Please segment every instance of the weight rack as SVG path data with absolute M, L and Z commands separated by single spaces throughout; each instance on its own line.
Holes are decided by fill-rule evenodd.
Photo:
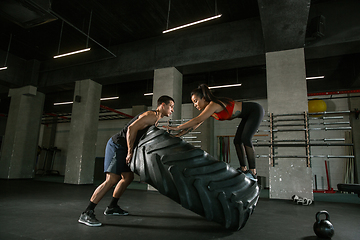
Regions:
M 267 116 L 268 118 L 262 121 L 266 123 L 260 126 L 268 129 L 258 130 L 258 132 L 269 132 L 269 139 L 254 139 L 252 144 L 256 147 L 270 147 L 270 153 L 266 155 L 257 155 L 257 158 L 268 158 L 270 166 L 274 167 L 276 164 L 276 159 L 285 158 L 301 158 L 306 159 L 306 166 L 311 167 L 312 159 L 317 158 L 325 159 L 325 167 L 328 184 L 328 190 L 322 191 L 320 192 L 333 192 L 329 177 L 330 172 L 329 163 L 326 159 L 342 158 L 343 159 L 355 159 L 354 155 L 351 155 L 352 151 L 349 155 L 335 155 L 311 154 L 311 147 L 315 147 L 324 146 L 328 147 L 335 146 L 340 146 L 353 148 L 353 143 L 345 142 L 346 138 L 311 138 L 310 135 L 316 131 L 351 131 L 352 129 L 349 121 L 344 121 L 344 115 L 352 113 L 349 111 L 333 111 L 329 112 L 308 113 L 308 112 L 288 114 L 275 114 L 269 113 Z M 280 148 L 282 147 L 305 147 L 306 149 L 305 154 L 281 155 L 277 153 L 275 148 Z M 304 139 L 277 139 L 276 134 L 283 132 L 304 132 Z M 317 182 L 316 175 L 315 176 L 315 182 Z M 314 122 L 315 119 L 319 122 Z M 317 191 L 317 184 L 315 188 Z

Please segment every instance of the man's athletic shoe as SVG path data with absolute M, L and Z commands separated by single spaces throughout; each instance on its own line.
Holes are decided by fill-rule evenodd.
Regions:
M 89 211 L 82 213 L 78 221 L 80 223 L 82 223 L 88 226 L 100 226 L 103 224 L 96 219 L 96 218 L 93 210 L 89 210 Z
M 118 206 L 114 206 L 116 207 L 107 207 L 104 212 L 104 215 L 122 215 L 124 216 L 129 214 L 128 212 L 122 209 Z

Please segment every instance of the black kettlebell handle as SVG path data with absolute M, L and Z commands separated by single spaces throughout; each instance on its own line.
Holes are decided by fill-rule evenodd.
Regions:
M 326 216 L 326 220 L 330 221 L 330 217 L 328 212 L 324 210 L 321 211 L 316 214 L 316 221 L 318 222 L 322 221 L 320 219 L 320 215 L 323 214 L 327 215 Z

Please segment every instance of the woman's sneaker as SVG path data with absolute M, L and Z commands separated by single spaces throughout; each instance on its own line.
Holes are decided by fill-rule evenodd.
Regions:
M 93 210 L 89 210 L 89 211 L 82 213 L 78 221 L 80 223 L 82 223 L 88 226 L 100 226 L 103 224 L 96 219 L 96 218 Z
M 254 181 L 257 181 L 257 174 L 253 174 L 250 170 L 248 170 L 244 172 L 246 176 L 250 179 Z
M 236 169 L 239 173 L 244 173 L 246 172 L 242 171 L 240 167 Z
M 105 210 L 104 213 L 104 215 L 120 215 L 124 216 L 129 214 L 128 212 L 120 208 L 119 206 L 111 207 L 108 206 Z

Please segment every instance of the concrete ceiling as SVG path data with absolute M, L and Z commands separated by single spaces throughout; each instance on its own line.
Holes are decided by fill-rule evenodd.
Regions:
M 99 0 L 3 0 L 0 4 L 0 62 L 8 56 L 9 70 L 0 73 L 0 113 L 6 113 L 10 100 L 7 96 L 8 89 L 31 84 L 46 94 L 45 112 L 71 112 L 71 106 L 53 107 L 54 102 L 72 100 L 74 81 L 89 78 L 103 84 L 103 96 L 120 95 L 120 100 L 105 103 L 114 108 L 121 108 L 144 104 L 151 105 L 151 97 L 144 97 L 143 93 L 152 91 L 153 69 L 162 67 L 175 66 L 184 74 L 183 102 L 190 102 L 188 93 L 200 83 L 212 85 L 241 82 L 245 84 L 240 88 L 217 90 L 215 94 L 240 99 L 266 98 L 266 78 L 265 51 L 286 50 L 282 49 L 288 40 L 290 48 L 303 44 L 305 48 L 307 76 L 326 75 L 324 80 L 308 82 L 308 92 L 314 92 L 356 89 L 360 88 L 359 79 L 360 47 L 360 3 L 355 0 L 338 1 L 334 0 L 280 0 L 277 5 L 267 6 L 263 0 L 199 0 L 193 1 L 171 0 L 169 9 L 169 0 L 141 0 L 121 1 Z M 168 34 L 162 34 L 163 30 L 215 15 L 221 12 L 222 18 Z M 52 56 L 57 54 L 84 48 L 86 46 L 93 48 L 90 52 L 54 61 Z M 302 27 L 307 31 L 295 40 L 293 35 L 283 30 L 290 18 L 292 27 Z M 290 6 L 301 3 L 304 7 L 301 12 L 298 7 Z M 17 71 L 10 71 L 11 64 L 17 65 Z M 275 40 L 269 40 L 272 32 L 277 34 Z M 9 53 L 7 52 L 11 33 L 12 37 Z M 288 12 L 282 15 L 281 10 Z
M 26 60 L 36 59 L 40 61 L 50 60 L 58 51 L 61 28 L 63 30 L 60 47 L 60 52 L 65 52 L 86 46 L 87 37 L 79 32 L 75 27 L 87 34 L 97 42 L 107 48 L 126 43 L 154 37 L 161 36 L 163 30 L 194 21 L 213 16 L 216 11 L 224 15 L 214 23 L 218 24 L 250 18 L 259 17 L 257 2 L 252 0 L 242 0 L 238 1 L 224 0 L 220 1 L 210 0 L 185 1 L 177 0 L 172 0 L 169 13 L 169 0 L 128 0 L 124 1 L 102 0 L 5 0 L 1 2 L 2 30 L 2 37 L 6 38 L 13 32 L 12 53 Z M 89 47 L 100 48 L 97 44 L 90 40 Z M 7 45 L 2 41 L 1 49 L 6 50 Z M 43 13 L 49 13 L 48 18 L 43 17 Z M 66 21 L 62 28 L 62 20 Z

